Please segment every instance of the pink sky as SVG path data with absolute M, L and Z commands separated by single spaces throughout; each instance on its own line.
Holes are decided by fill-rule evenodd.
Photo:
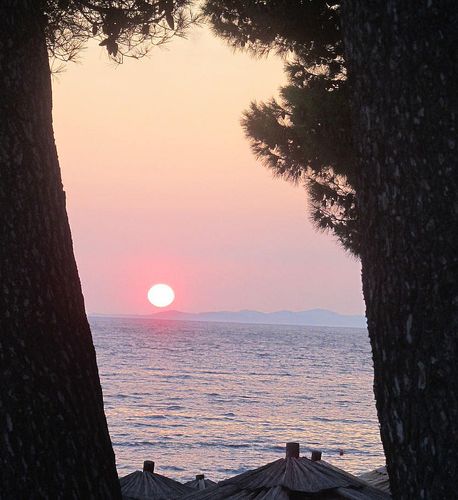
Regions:
M 253 157 L 240 125 L 241 114 L 251 101 L 271 98 L 284 81 L 283 62 L 276 57 L 257 59 L 233 51 L 203 28 L 192 32 L 188 40 L 175 40 L 165 48 L 155 49 L 149 58 L 139 61 L 128 61 L 117 67 L 108 61 L 103 49 L 92 45 L 82 54 L 80 63 L 68 65 L 65 72 L 54 79 L 54 124 L 77 260 L 88 312 L 144 314 L 157 311 L 146 299 L 147 289 L 156 282 L 168 283 L 176 290 L 176 300 L 171 308 L 189 311 L 256 309 L 266 311 L 285 309 L 299 310 L 320 307 L 347 313 L 363 313 L 359 262 L 344 253 L 331 236 L 316 233 L 307 218 L 305 190 L 275 178 Z

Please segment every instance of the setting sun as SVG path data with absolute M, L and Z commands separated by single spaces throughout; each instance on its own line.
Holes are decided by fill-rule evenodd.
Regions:
M 154 284 L 149 290 L 147 295 L 149 300 L 154 306 L 159 307 L 165 307 L 169 305 L 173 302 L 175 298 L 175 294 L 173 290 L 169 285 L 165 284 Z

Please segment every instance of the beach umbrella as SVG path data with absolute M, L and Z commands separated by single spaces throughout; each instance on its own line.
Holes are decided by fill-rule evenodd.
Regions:
M 374 487 L 383 491 L 390 494 L 390 485 L 389 478 L 386 466 L 384 466 L 374 470 L 358 475 L 358 477 L 368 483 Z
M 201 490 L 203 490 L 209 487 L 215 486 L 217 483 L 208 479 L 205 479 L 205 478 L 204 474 L 197 474 L 195 480 L 194 480 L 184 483 L 185 485 L 194 489 Z
M 150 461 L 144 461 L 143 471 L 137 471 L 120 478 L 121 491 L 123 500 L 157 500 L 176 499 L 181 498 L 194 490 L 178 482 L 154 472 L 154 462 Z
M 282 500 L 293 499 L 297 500 L 310 498 L 328 500 L 348 499 L 357 500 L 388 500 L 391 496 L 371 486 L 362 480 L 321 460 L 321 452 L 312 452 L 312 459 L 305 457 L 299 457 L 299 443 L 287 443 L 286 452 L 286 457 L 267 464 L 257 469 L 249 471 L 220 482 L 215 486 L 183 497 L 187 499 L 214 500 L 230 499 L 235 500 Z

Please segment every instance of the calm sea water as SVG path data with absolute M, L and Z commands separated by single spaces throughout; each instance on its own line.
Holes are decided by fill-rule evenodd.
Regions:
M 314 448 L 322 449 L 325 460 L 356 474 L 384 464 L 372 391 L 372 364 L 366 330 L 360 329 L 167 321 L 99 317 L 91 319 L 109 427 L 120 476 L 141 468 L 144 459 L 155 460 L 157 472 L 182 480 L 189 480 L 202 471 L 211 479 L 219 480 L 283 457 L 286 441 L 300 441 L 302 453 Z

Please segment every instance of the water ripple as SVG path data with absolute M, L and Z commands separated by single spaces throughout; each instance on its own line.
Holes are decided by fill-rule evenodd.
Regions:
M 283 457 L 285 441 L 300 441 L 303 453 L 315 448 L 321 449 L 326 460 L 350 471 L 358 472 L 382 465 L 384 461 L 372 392 L 372 366 L 367 332 L 359 329 L 281 326 L 162 321 L 143 319 L 90 318 L 96 348 L 108 422 L 116 455 L 119 474 L 124 475 L 141 467 L 144 459 L 156 461 L 156 470 L 181 480 L 191 480 L 196 473 L 204 472 L 211 479 L 218 480 Z

